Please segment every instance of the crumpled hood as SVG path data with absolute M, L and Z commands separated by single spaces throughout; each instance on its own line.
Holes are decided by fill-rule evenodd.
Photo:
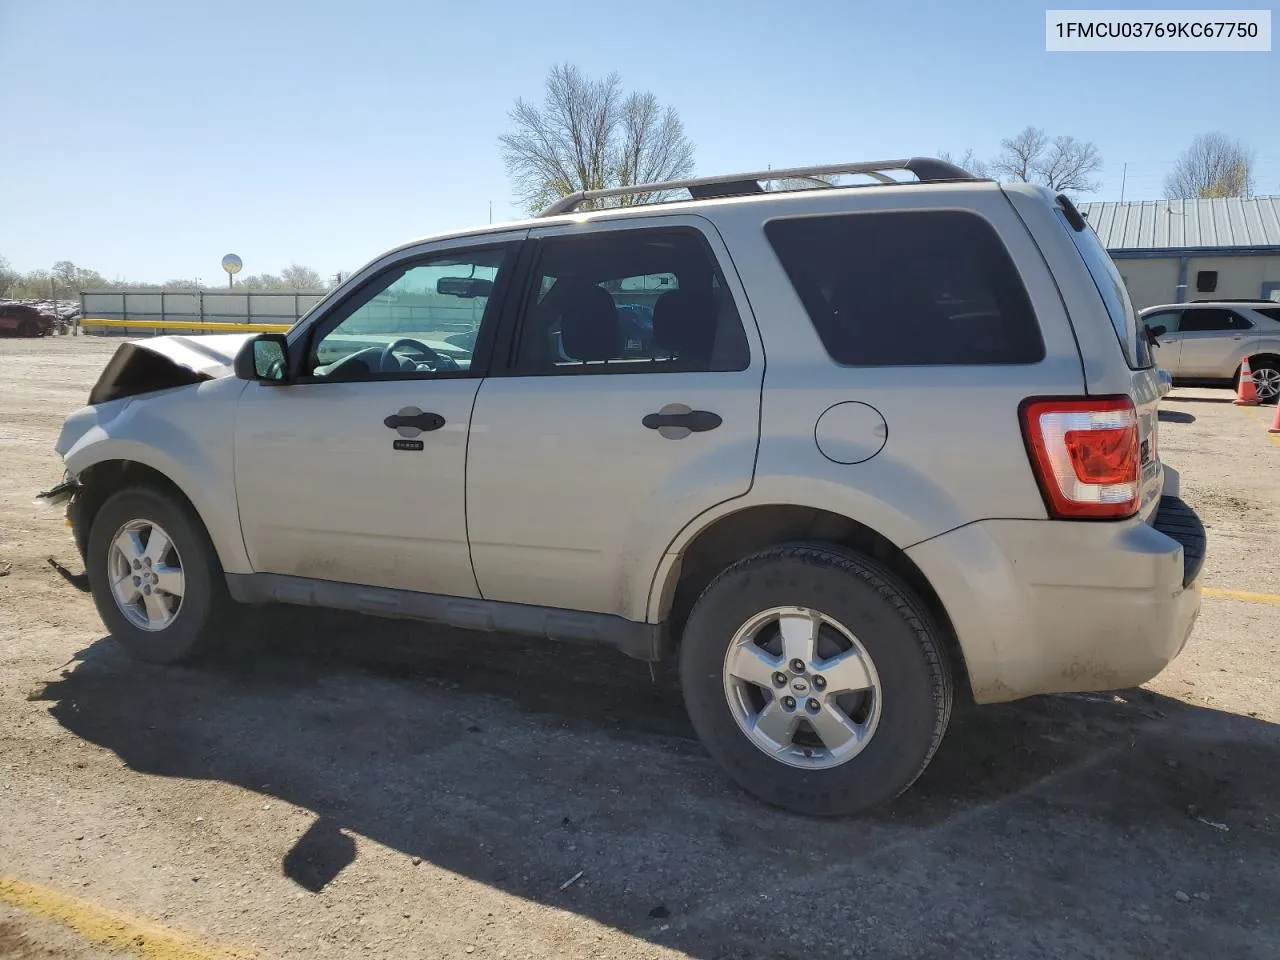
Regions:
M 216 334 L 204 336 L 163 336 L 124 342 L 108 362 L 89 396 L 89 404 L 93 405 L 124 397 L 230 376 L 233 372 L 234 359 L 239 349 L 254 334 Z

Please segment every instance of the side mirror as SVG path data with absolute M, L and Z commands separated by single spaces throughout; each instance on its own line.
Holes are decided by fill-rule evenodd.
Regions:
M 1162 325 L 1156 325 L 1148 328 L 1149 334 L 1153 337 L 1157 338 L 1164 335 L 1167 331 L 1166 327 Z
M 235 357 L 234 370 L 236 377 L 240 379 L 268 383 L 282 383 L 287 380 L 288 362 L 287 341 L 285 335 L 277 333 L 262 333 L 245 342 Z

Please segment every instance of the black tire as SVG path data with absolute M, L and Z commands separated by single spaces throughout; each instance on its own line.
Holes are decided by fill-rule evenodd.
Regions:
M 96 607 L 109 632 L 133 657 L 147 662 L 170 664 L 190 661 L 206 653 L 225 636 L 234 606 L 226 587 L 224 573 L 204 526 L 186 501 L 171 492 L 151 486 L 133 486 L 114 493 L 102 505 L 93 520 L 87 542 L 86 569 Z M 123 613 L 112 592 L 109 580 L 108 552 L 116 533 L 132 520 L 146 520 L 157 524 L 166 532 L 180 556 L 185 584 L 181 603 L 172 622 L 162 630 L 150 631 L 133 624 Z
M 870 558 L 834 545 L 818 543 L 783 544 L 744 558 L 723 571 L 705 590 L 690 615 L 682 640 L 680 669 L 686 707 L 696 731 L 710 754 L 740 786 L 764 801 L 795 812 L 819 816 L 847 815 L 872 808 L 901 794 L 920 776 L 937 750 L 949 722 L 953 696 L 951 671 L 936 627 L 923 604 L 901 580 Z M 813 770 L 789 766 L 765 754 L 743 732 L 730 709 L 724 688 L 723 669 L 730 642 L 742 625 L 761 612 L 775 606 L 812 607 L 848 627 L 873 661 L 882 689 L 881 719 L 864 749 L 837 767 Z

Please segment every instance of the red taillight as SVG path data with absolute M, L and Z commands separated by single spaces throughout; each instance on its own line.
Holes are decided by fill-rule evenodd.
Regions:
M 1124 518 L 1137 513 L 1140 503 L 1140 463 L 1138 418 L 1132 400 L 1126 396 L 1090 398 L 1028 398 L 1020 407 L 1024 435 L 1033 466 L 1050 515 L 1055 518 Z

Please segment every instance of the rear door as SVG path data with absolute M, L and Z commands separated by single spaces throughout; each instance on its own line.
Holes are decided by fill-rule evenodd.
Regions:
M 1179 375 L 1183 377 L 1224 379 L 1232 377 L 1242 357 L 1248 354 L 1257 337 L 1253 324 L 1237 313 L 1226 308 L 1196 307 L 1183 310 L 1180 336 L 1182 341 L 1179 364 Z
M 719 503 L 746 493 L 751 485 L 756 454 L 764 357 L 744 294 L 715 228 L 698 216 L 659 217 L 552 226 L 531 232 L 535 245 L 522 308 L 508 334 L 507 365 L 483 380 L 473 413 L 467 466 L 467 511 L 472 560 L 481 594 L 487 599 L 618 615 L 642 621 L 652 576 L 667 546 L 686 522 Z
M 1180 331 L 1181 311 L 1173 310 L 1148 315 L 1143 318 L 1143 324 L 1149 330 L 1163 326 L 1164 332 L 1160 333 L 1153 344 L 1151 352 L 1157 366 L 1166 370 L 1174 377 L 1180 376 L 1179 367 L 1181 344 L 1181 335 Z

